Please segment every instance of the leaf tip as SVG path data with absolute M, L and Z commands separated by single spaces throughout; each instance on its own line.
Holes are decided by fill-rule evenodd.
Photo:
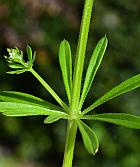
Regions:
M 95 151 L 95 155 L 97 153 L 99 149 L 97 148 Z
M 104 38 L 108 41 L 107 35 L 105 33 Z
M 95 149 L 92 153 L 93 156 L 95 156 L 99 150 L 97 147 L 96 150 Z

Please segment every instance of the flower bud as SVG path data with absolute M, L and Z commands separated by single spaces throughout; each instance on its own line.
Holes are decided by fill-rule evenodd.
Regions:
M 14 63 L 20 63 L 24 61 L 23 58 L 23 53 L 21 50 L 20 52 L 18 48 L 14 48 L 16 49 L 7 49 L 7 50 L 9 54 L 8 60 Z

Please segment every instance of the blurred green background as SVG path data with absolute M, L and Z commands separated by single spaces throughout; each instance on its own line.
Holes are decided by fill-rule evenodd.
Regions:
M 65 38 L 70 42 L 74 59 L 75 55 L 79 29 L 83 5 L 84 0 L 0 0 L 0 86 L 0 90 L 11 90 L 20 91 L 38 96 L 51 102 L 55 103 L 53 99 L 30 73 L 26 73 L 19 75 L 9 75 L 4 72 L 9 70 L 2 55 L 6 54 L 6 47 L 13 47 L 17 46 L 24 51 L 27 44 L 31 45 L 33 49 L 37 51 L 37 55 L 35 68 L 39 73 L 55 90 L 64 100 L 66 97 L 59 67 L 58 50 L 60 42 Z M 94 10 L 91 25 L 87 51 L 86 55 L 85 66 L 86 67 L 93 50 L 98 40 L 106 33 L 109 40 L 109 45 L 102 64 L 98 72 L 94 83 L 87 99 L 85 103 L 85 107 L 115 85 L 128 78 L 140 72 L 140 0 L 95 0 Z M 62 163 L 65 138 L 66 122 L 62 121 L 49 125 L 42 124 L 45 117 L 8 118 L 1 115 L 0 120 L 0 167 L 60 167 Z M 100 148 L 98 154 L 94 157 L 88 154 L 85 150 L 79 132 L 78 132 L 75 151 L 74 167 L 140 167 L 140 131 L 136 130 L 127 129 L 109 124 L 94 123 L 89 123 L 95 131 L 100 141 Z M 140 88 L 134 91 L 106 103 L 102 106 L 96 109 L 97 112 L 122 112 L 140 115 Z

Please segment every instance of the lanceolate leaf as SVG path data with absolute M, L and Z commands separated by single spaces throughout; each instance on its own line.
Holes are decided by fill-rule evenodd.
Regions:
M 20 69 L 24 68 L 24 66 L 20 64 L 12 63 L 8 65 L 10 66 L 8 67 L 15 69 Z
M 45 108 L 34 105 L 25 104 L 21 103 L 11 102 L 0 102 L 0 113 L 1 111 L 4 115 L 9 116 L 17 117 L 20 116 L 26 116 L 41 115 L 62 115 L 66 116 L 68 115 L 63 112 L 58 111 L 54 110 L 52 110 Z
M 98 151 L 99 144 L 98 139 L 96 135 L 92 129 L 87 126 L 84 122 L 80 121 L 78 121 L 78 125 L 82 136 L 83 142 L 87 151 L 91 154 L 95 155 Z
M 31 62 L 32 60 L 32 50 L 30 46 L 28 45 L 27 44 L 26 51 L 27 49 L 28 61 Z
M 117 113 L 106 113 L 104 114 L 99 114 L 91 115 L 87 115 L 83 116 L 82 120 L 83 119 L 94 120 L 102 121 L 106 122 L 111 123 L 122 126 L 129 128 L 138 129 L 140 129 L 140 116 L 130 115 L 131 114 Z
M 81 110 L 84 101 L 89 91 L 95 76 L 98 69 L 100 65 L 104 55 L 105 51 L 106 50 L 108 41 L 106 36 L 102 38 L 98 43 L 95 48 L 89 63 L 86 74 L 83 88 L 81 97 L 80 102 L 80 107 L 79 107 Z
M 19 92 L 9 91 L 2 91 L 4 92 L 0 92 L 0 101 L 8 102 L 12 102 L 21 103 L 32 105 L 44 107 L 48 109 L 55 110 L 61 110 L 61 108 L 54 105 L 44 100 L 29 94 Z
M 55 114 L 57 115 L 52 115 L 47 117 L 44 121 L 44 123 L 48 124 L 58 121 L 58 120 L 66 118 L 62 115 L 59 115 Z
M 36 56 L 36 52 L 34 52 L 32 59 L 32 63 L 34 63 Z
M 137 75 L 136 75 L 121 83 L 117 86 L 112 89 L 103 96 L 93 103 L 93 104 L 83 111 L 83 114 L 85 114 L 92 110 L 98 106 L 104 103 L 109 100 L 114 98 L 120 95 L 130 91 L 136 88 L 140 87 L 140 74 L 139 74 Z
M 69 102 L 70 102 L 71 95 L 72 79 L 72 64 L 71 51 L 70 46 L 68 42 L 69 41 L 63 40 L 60 45 L 59 52 L 59 61 L 62 73 L 64 83 L 65 87 Z
M 22 69 L 21 70 L 9 71 L 5 73 L 12 74 L 20 74 L 26 72 L 28 70 Z

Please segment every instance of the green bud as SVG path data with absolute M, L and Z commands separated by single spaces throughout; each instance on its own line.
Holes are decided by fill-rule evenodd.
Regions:
M 21 50 L 20 52 L 18 48 L 13 49 L 9 49 L 9 47 L 7 50 L 9 54 L 9 58 L 8 56 L 9 61 L 13 62 L 14 63 L 20 63 L 24 62 L 23 57 L 23 53 Z
M 17 48 L 13 48 L 11 49 L 7 48 L 7 50 L 9 54 L 9 56 L 5 56 L 6 61 L 8 62 L 8 66 L 13 69 L 15 69 L 17 70 L 9 72 L 7 73 L 14 74 L 18 74 L 22 73 L 26 71 L 29 71 L 30 69 L 33 65 L 33 64 L 35 57 L 35 52 L 33 56 L 32 55 L 32 51 L 30 46 L 28 44 L 27 49 L 28 60 L 26 63 L 25 60 L 23 58 L 23 52 Z

